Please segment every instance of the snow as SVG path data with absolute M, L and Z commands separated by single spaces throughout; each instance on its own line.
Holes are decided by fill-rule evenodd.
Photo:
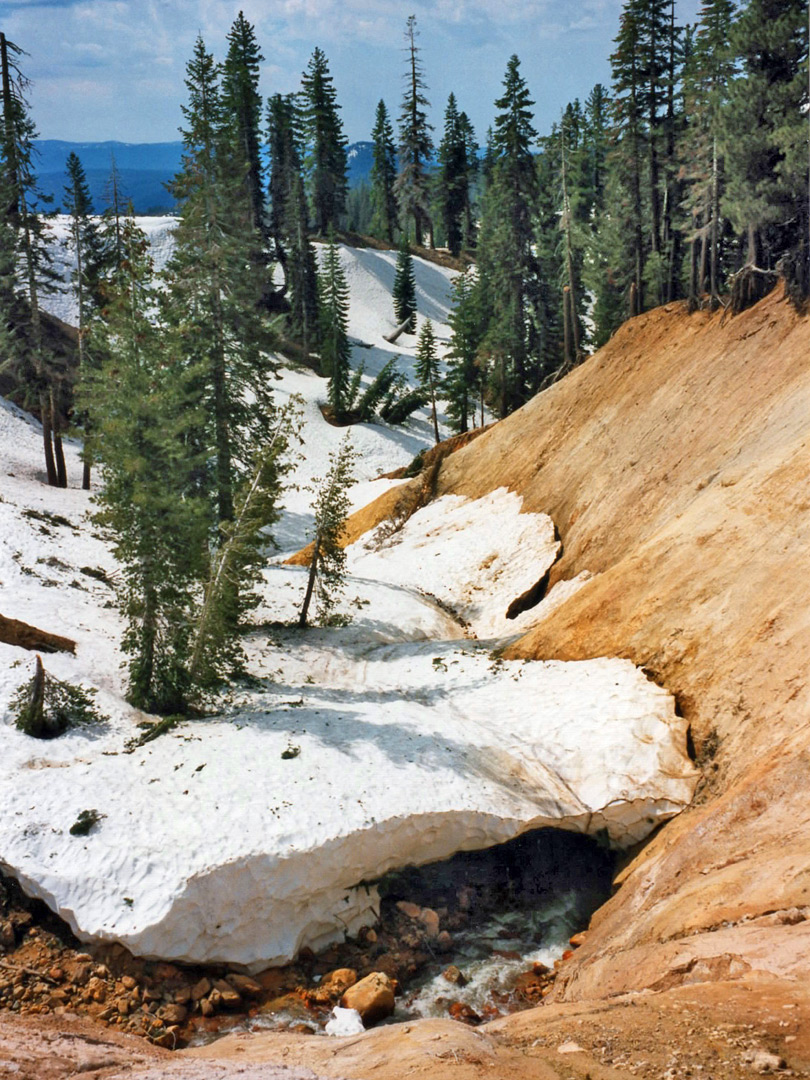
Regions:
M 476 501 L 447 496 L 418 511 L 400 532 L 380 543 L 365 537 L 349 550 L 350 576 L 341 610 L 353 619 L 348 627 L 300 630 L 292 625 L 304 592 L 306 570 L 277 564 L 269 565 L 255 632 L 245 641 L 254 684 L 223 696 L 220 716 L 189 723 L 130 753 L 125 748 L 143 717 L 123 701 L 119 621 L 110 584 L 87 570 L 116 574 L 111 554 L 86 517 L 90 498 L 81 489 L 77 444 L 67 444 L 69 490 L 50 489 L 43 483 L 39 426 L 4 402 L 0 415 L 0 573 L 4 613 L 76 639 L 76 655 L 52 654 L 44 662 L 54 676 L 96 688 L 106 723 L 38 743 L 13 728 L 7 702 L 32 668 L 32 654 L 0 644 L 0 864 L 68 921 L 81 939 L 120 941 L 137 954 L 185 961 L 235 963 L 251 970 L 290 959 L 304 944 L 318 949 L 375 921 L 378 899 L 373 882 L 389 870 L 495 844 L 545 824 L 606 835 L 618 846 L 632 845 L 690 801 L 696 775 L 685 754 L 685 726 L 670 696 L 625 660 L 606 658 L 577 663 L 500 661 L 490 650 L 539 616 L 542 607 L 507 623 L 504 612 L 514 598 L 536 583 L 557 555 L 553 524 L 545 515 L 521 513 L 521 499 L 503 489 Z M 382 352 L 381 336 L 392 324 L 386 286 L 394 258 L 390 253 L 343 251 L 352 289 L 352 332 Z M 350 429 L 360 456 L 357 505 L 396 482 L 373 478 L 411 459 L 421 442 L 423 417 L 404 430 L 369 424 Z M 320 416 L 325 382 L 309 372 L 284 370 L 278 382 L 278 398 L 298 393 L 306 402 L 300 427 L 306 456 L 296 474 L 304 486 L 325 471 L 328 454 L 345 435 Z M 277 541 L 286 552 L 307 540 L 311 493 L 289 491 Z M 448 274 L 432 266 L 416 272 L 437 313 L 446 312 Z M 103 815 L 87 837 L 71 836 L 70 827 L 87 808 Z
M 364 1033 L 365 1027 L 359 1012 L 354 1009 L 345 1009 L 335 1005 L 332 1011 L 332 1015 L 325 1028 L 325 1033 L 330 1036 L 339 1037 L 351 1036 Z

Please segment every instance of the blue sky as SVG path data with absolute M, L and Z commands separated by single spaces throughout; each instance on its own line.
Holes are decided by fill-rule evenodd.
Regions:
M 261 94 L 298 90 L 301 74 L 315 45 L 326 51 L 337 90 L 348 140 L 368 139 L 377 102 L 382 96 L 392 113 L 398 113 L 404 74 L 403 32 L 408 14 L 416 14 L 433 122 L 439 132 L 448 94 L 453 91 L 483 141 L 510 54 L 517 53 L 536 105 L 536 127 L 544 133 L 570 99 L 585 97 L 596 82 L 610 82 L 609 58 L 622 5 L 621 0 L 407 0 L 404 6 L 387 0 L 242 0 L 121 0 L 0 0 L 0 28 L 29 54 L 24 67 L 33 82 L 29 101 L 41 137 L 83 141 L 114 139 L 130 142 L 170 141 L 178 138 L 185 66 L 198 31 L 217 58 L 224 57 L 227 32 L 240 8 L 254 25 L 264 54 Z M 701 0 L 677 0 L 678 21 L 694 21 Z

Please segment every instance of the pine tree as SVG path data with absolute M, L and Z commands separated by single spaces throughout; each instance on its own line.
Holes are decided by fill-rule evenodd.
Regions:
M 432 128 L 427 119 L 427 109 L 430 104 L 425 95 L 426 87 L 416 39 L 418 35 L 415 16 L 411 15 L 407 21 L 405 34 L 407 59 L 406 88 L 399 119 L 400 130 L 399 147 L 399 170 L 395 190 L 403 220 L 403 228 L 408 217 L 413 219 L 415 244 L 423 245 L 426 227 L 430 233 L 430 246 L 433 247 L 433 227 L 429 211 L 429 190 L 427 168 L 433 154 Z
M 328 399 L 336 422 L 342 424 L 350 407 L 349 390 L 351 375 L 351 348 L 348 338 L 349 293 L 340 259 L 340 253 L 332 230 L 330 235 L 319 280 L 321 323 L 321 359 L 323 372 L 328 378 Z
M 284 229 L 286 287 L 289 301 L 288 327 L 291 338 L 300 344 L 306 356 L 318 346 L 320 338 L 319 289 L 316 256 L 307 231 L 307 205 L 301 173 L 293 176 L 292 188 L 286 203 L 287 216 Z
M 326 236 L 330 227 L 338 228 L 345 209 L 348 188 L 346 142 L 339 114 L 340 108 L 325 54 L 316 48 L 302 77 L 302 90 L 300 96 L 303 139 L 308 151 L 305 163 L 308 192 L 314 221 L 319 235 Z
M 807 120 L 801 111 L 807 100 L 807 10 L 802 0 L 749 0 L 732 29 L 731 45 L 742 71 L 728 86 L 728 100 L 723 109 L 722 149 L 725 155 L 727 185 L 721 206 L 737 231 L 747 236 L 747 265 L 759 268 L 771 269 L 779 255 L 804 242 L 807 232 Z
M 100 369 L 90 369 L 82 386 L 82 405 L 89 409 L 94 456 L 103 463 L 105 482 L 97 497 L 96 521 L 108 531 L 121 571 L 117 597 L 127 625 L 121 647 L 129 657 L 129 701 L 141 709 L 165 714 L 184 711 L 188 692 L 187 662 L 194 587 L 201 574 L 208 518 L 200 499 L 193 494 L 192 475 L 200 465 L 191 452 L 187 434 L 195 414 L 185 367 L 167 347 L 167 337 L 154 315 L 157 304 L 146 238 L 130 219 L 121 224 L 122 262 L 106 298 L 105 319 L 96 329 L 103 338 Z
M 340 541 L 350 509 L 348 490 L 354 482 L 355 453 L 348 434 L 336 452 L 329 454 L 330 468 L 319 489 L 315 507 L 315 535 L 305 598 L 299 618 L 299 625 L 305 628 L 313 594 L 317 596 L 319 621 L 323 626 L 334 622 L 334 609 L 344 588 L 346 555 Z
M 127 201 L 120 174 L 114 156 L 111 152 L 110 159 L 110 174 L 105 187 L 105 200 L 107 204 L 101 216 L 98 232 L 101 246 L 103 271 L 106 276 L 114 276 L 123 260 L 122 231 L 127 209 Z
M 3 208 L 0 261 L 0 320 L 6 352 L 6 364 L 14 370 L 18 383 L 27 390 L 28 403 L 40 413 L 47 479 L 51 486 L 66 486 L 67 480 L 61 436 L 64 414 L 61 399 L 63 388 L 45 344 L 40 303 L 42 293 L 54 290 L 56 278 L 48 245 L 48 216 L 42 209 L 50 201 L 39 189 L 33 166 L 36 134 L 35 126 L 29 115 L 26 95 L 29 84 L 19 65 L 23 50 L 0 33 L 0 89 L 3 113 L 0 131 L 0 203 Z
M 294 96 L 275 94 L 268 100 L 267 119 L 267 143 L 270 160 L 269 191 L 269 229 L 275 245 L 276 256 L 286 275 L 287 261 L 285 238 L 289 230 L 290 210 L 289 203 L 295 181 L 300 178 L 302 165 L 299 143 L 298 119 Z M 308 225 L 308 212 L 305 207 L 303 226 L 306 231 Z
M 372 235 L 389 243 L 394 243 L 394 235 L 399 225 L 397 203 L 394 191 L 396 176 L 396 151 L 393 132 L 384 101 L 380 100 L 377 107 L 372 135 L 373 147 L 373 162 L 371 172 L 371 195 L 373 214 L 370 230 Z
M 431 407 L 431 414 L 436 444 L 440 442 L 440 437 L 437 416 L 436 399 L 437 391 L 440 381 L 440 370 L 436 347 L 436 339 L 431 320 L 427 319 L 423 325 L 417 343 L 415 371 L 422 390 Z
M 223 149 L 228 144 L 221 134 L 228 118 L 224 117 L 216 64 L 199 37 L 187 69 L 188 106 L 182 107 L 187 126 L 182 130 L 185 150 L 182 169 L 171 186 L 179 202 L 179 220 L 174 232 L 175 251 L 167 270 L 166 313 L 189 365 L 195 369 L 206 418 L 200 440 L 208 446 L 213 473 L 208 480 L 219 524 L 233 519 L 235 488 L 250 466 L 255 444 L 266 436 L 274 410 L 266 378 L 273 369 L 265 350 L 270 340 L 259 315 L 259 297 L 262 283 L 252 271 L 250 254 L 256 250 L 256 234 L 245 227 L 244 202 L 238 197 L 243 175 Z
M 250 227 L 261 236 L 265 230 L 263 170 L 260 153 L 261 98 L 258 91 L 260 66 L 264 58 L 256 40 L 255 29 L 240 11 L 227 36 L 229 47 L 222 74 L 222 106 L 231 121 L 225 129 L 231 134 L 232 144 L 229 149 L 244 177 L 244 194 Z
M 472 269 L 455 277 L 452 283 L 453 305 L 448 319 L 451 329 L 450 345 L 447 354 L 448 372 L 443 385 L 444 394 L 447 399 L 447 410 L 454 432 L 461 433 L 468 431 L 471 423 L 475 427 L 476 400 L 483 388 L 478 353 L 485 327 L 481 307 L 480 282 Z
M 88 337 L 91 321 L 101 302 L 101 277 L 104 259 L 97 225 L 92 214 L 93 209 L 84 169 L 77 155 L 72 151 L 67 158 L 66 170 L 70 183 L 65 187 L 66 205 L 70 219 L 70 244 L 75 260 L 75 268 L 71 277 L 78 308 L 78 326 L 79 380 L 83 378 L 88 365 Z M 90 487 L 91 463 L 89 448 L 85 448 L 83 455 L 84 462 L 82 487 L 87 491 Z
M 455 96 L 451 93 L 446 107 L 443 137 L 438 150 L 439 170 L 437 180 L 437 193 L 445 239 L 451 255 L 456 256 L 460 253 L 463 237 L 465 213 L 469 204 L 468 156 L 465 131 L 462 127 L 460 115 L 457 108 Z
M 416 329 L 416 315 L 417 309 L 415 275 L 413 264 L 406 236 L 403 234 L 398 255 L 392 295 L 393 299 L 395 317 L 398 325 L 406 324 L 404 332 L 412 334 Z
M 482 283 L 492 313 L 486 336 L 488 347 L 495 361 L 499 413 L 503 416 L 521 406 L 538 387 L 540 373 L 537 367 L 537 337 L 533 316 L 536 310 L 538 281 L 533 220 L 538 192 L 537 177 L 531 145 L 537 134 L 532 125 L 532 101 L 521 71 L 518 56 L 511 56 L 504 81 L 504 93 L 495 103 L 498 110 L 493 137 L 493 168 L 483 206 L 479 253 Z
M 473 190 L 479 172 L 478 145 L 473 127 L 466 113 L 462 111 L 459 115 L 459 125 L 465 148 L 465 164 L 463 190 L 464 194 L 463 221 L 463 246 L 469 250 L 474 250 L 476 246 L 476 223 L 475 219 Z

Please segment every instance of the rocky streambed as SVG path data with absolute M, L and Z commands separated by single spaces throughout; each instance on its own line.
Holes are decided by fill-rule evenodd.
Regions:
M 379 926 L 317 954 L 305 949 L 294 963 L 250 975 L 221 966 L 189 966 L 137 959 L 119 945 L 82 946 L 43 903 L 26 898 L 14 881 L 0 878 L 0 1007 L 22 1015 L 77 1014 L 97 1019 L 171 1049 L 207 1042 L 233 1030 L 274 1029 L 323 1034 L 337 1005 L 358 1010 L 367 1026 L 425 1016 L 448 1016 L 473 1025 L 541 1002 L 550 989 L 571 944 L 595 907 L 609 894 L 614 857 L 587 837 L 548 829 L 529 834 L 498 848 L 461 854 L 440 864 L 393 874 L 382 882 Z

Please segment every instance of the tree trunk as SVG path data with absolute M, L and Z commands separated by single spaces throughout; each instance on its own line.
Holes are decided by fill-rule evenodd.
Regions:
M 570 291 L 568 286 L 563 286 L 563 315 L 564 337 L 564 370 L 570 369 L 573 364 L 573 358 L 570 305 Z
M 4 616 L 0 613 L 0 642 L 27 650 L 50 653 L 55 652 L 64 652 L 75 653 L 76 647 L 76 642 L 72 640 L 40 629 L 24 622 Z
M 58 486 L 58 476 L 54 456 L 50 403 L 46 394 L 43 391 L 40 395 L 40 411 L 42 427 L 44 453 L 48 486 Z
M 711 197 L 711 227 L 710 250 L 710 306 L 713 311 L 719 304 L 718 277 L 719 213 L 720 215 L 718 164 L 717 137 L 713 138 Z
M 318 563 L 320 552 L 320 536 L 316 536 L 314 544 L 312 558 L 310 563 L 307 587 L 303 604 L 299 619 L 299 627 L 304 628 L 307 623 L 307 617 L 313 593 L 317 575 Z

